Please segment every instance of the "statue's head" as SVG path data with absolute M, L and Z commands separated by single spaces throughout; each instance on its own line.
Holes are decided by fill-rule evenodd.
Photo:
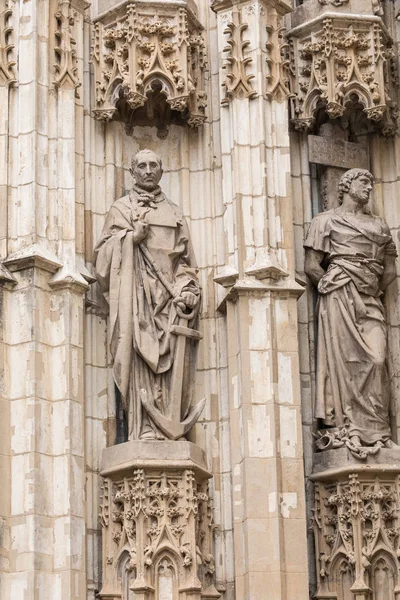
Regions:
M 147 191 L 153 191 L 157 186 L 163 174 L 162 163 L 161 158 L 151 150 L 145 149 L 138 152 L 132 159 L 130 171 L 135 180 L 137 185 Z
M 352 199 L 361 204 L 366 205 L 369 200 L 370 194 L 373 188 L 374 179 L 372 174 L 367 170 L 354 168 L 356 169 L 351 169 L 345 172 L 341 178 L 338 187 L 338 195 L 340 204 L 342 204 L 345 194 L 349 194 Z

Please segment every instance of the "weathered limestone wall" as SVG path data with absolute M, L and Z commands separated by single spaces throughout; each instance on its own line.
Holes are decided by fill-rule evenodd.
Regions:
M 110 205 L 131 187 L 130 160 L 137 150 L 150 147 L 163 157 L 163 191 L 182 208 L 188 221 L 204 294 L 201 327 L 204 337 L 200 347 L 195 402 L 206 397 L 206 408 L 189 438 L 206 451 L 214 501 L 216 584 L 226 600 L 308 598 L 308 579 L 315 580 L 312 537 L 307 551 L 306 515 L 312 520 L 313 486 L 308 479 L 313 469 L 314 337 L 314 300 L 311 286 L 301 295 L 305 283 L 302 241 L 320 198 L 316 167 L 310 166 L 306 131 L 289 132 L 287 47 L 283 37 L 284 18 L 292 8 L 286 0 L 232 0 L 198 1 L 198 18 L 203 27 L 208 57 L 206 122 L 196 129 L 174 123 L 162 140 L 154 126 L 135 125 L 129 135 L 121 121 L 99 122 L 93 114 L 96 85 L 91 57 L 93 19 L 116 3 L 93 0 L 90 6 L 82 0 L 3 0 L 0 6 L 1 48 L 0 95 L 0 156 L 6 155 L 9 167 L 0 171 L 1 392 L 0 461 L 3 485 L 0 498 L 0 596 L 6 598 L 95 598 L 101 583 L 101 532 L 99 523 L 101 451 L 116 441 L 116 401 L 108 351 L 107 309 L 92 275 L 92 252 Z M 365 131 L 376 185 L 373 211 L 386 217 L 399 251 L 398 166 L 400 153 L 399 138 L 385 138 L 373 129 Z M 400 426 L 397 404 L 400 352 L 397 282 L 387 295 L 393 424 Z M 296 12 L 291 26 L 300 26 L 305 20 L 333 10 L 332 5 L 308 0 Z M 343 15 L 350 7 L 377 18 L 376 2 L 350 2 L 337 9 Z M 397 1 L 384 16 L 390 33 L 395 34 Z

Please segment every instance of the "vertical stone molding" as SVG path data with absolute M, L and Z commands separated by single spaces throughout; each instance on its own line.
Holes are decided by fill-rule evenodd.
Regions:
M 126 1 L 101 14 L 95 21 L 92 50 L 96 90 L 93 113 L 98 120 L 108 121 L 113 117 L 128 121 L 132 120 L 133 112 L 145 106 L 147 118 L 152 122 L 156 114 L 167 109 L 178 112 L 190 127 L 201 126 L 206 118 L 207 96 L 205 86 L 205 74 L 207 66 L 203 29 L 196 15 L 186 2 L 137 2 Z
M 396 131 L 398 110 L 396 102 L 395 81 L 393 77 L 394 55 L 393 42 L 379 16 L 372 14 L 349 14 L 331 11 L 326 12 L 295 27 L 288 32 L 291 49 L 291 90 L 294 96 L 291 102 L 291 120 L 296 129 L 307 131 L 313 128 L 318 110 L 323 109 L 331 119 L 343 116 L 348 106 L 357 102 L 361 104 L 364 112 L 369 120 L 377 124 L 385 135 L 391 135 Z
M 213 584 L 215 568 L 212 549 L 213 527 L 212 510 L 207 482 L 211 475 L 206 469 L 204 451 L 189 442 L 131 442 L 105 449 L 103 453 L 103 487 L 100 520 L 103 530 L 103 585 L 99 597 L 110 600 L 129 600 L 132 594 L 142 600 L 164 599 L 169 600 L 211 600 L 221 598 Z
M 3 0 L 0 4 L 0 85 L 8 86 L 16 82 L 15 68 L 16 62 L 14 56 L 14 48 L 13 37 L 14 31 L 13 24 L 14 0 Z
M 398 513 L 399 493 L 400 453 L 396 450 L 383 450 L 379 458 L 369 457 L 367 468 L 360 466 L 350 456 L 347 450 L 329 451 L 326 456 L 319 455 L 316 460 L 315 473 L 312 478 L 315 483 L 314 529 L 316 553 L 317 590 L 314 599 L 329 600 L 350 597 L 360 600 L 383 598 L 393 600 L 400 598 L 399 543 L 399 517 Z
M 79 111 L 75 94 L 77 70 L 82 70 L 83 44 L 82 36 L 83 10 L 89 4 L 76 0 L 65 2 L 53 0 L 49 2 L 7 2 L 8 34 L 13 30 L 18 58 L 18 85 L 9 86 L 9 100 L 1 92 L 0 143 L 9 165 L 3 172 L 0 188 L 2 217 L 0 240 L 2 313 L 1 363 L 2 379 L 1 400 L 7 426 L 0 453 L 7 463 L 5 472 L 10 474 L 3 488 L 1 514 L 5 516 L 5 547 L 7 571 L 1 582 L 1 594 L 4 598 L 37 596 L 65 599 L 86 597 L 86 561 L 85 552 L 83 331 L 84 297 L 88 284 L 81 271 L 90 279 L 80 260 L 81 239 L 77 225 L 78 205 L 83 202 L 79 183 L 82 178 L 79 157 L 80 142 L 76 135 Z M 5 52 L 11 49 L 9 36 Z M 72 30 L 76 51 L 72 50 Z M 8 504 L 8 512 L 3 512 L 3 504 Z

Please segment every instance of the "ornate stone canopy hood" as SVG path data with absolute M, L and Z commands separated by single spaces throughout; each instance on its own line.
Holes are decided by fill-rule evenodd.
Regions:
M 381 17 L 382 11 L 379 3 L 375 2 L 368 8 L 368 2 L 363 3 L 363 15 L 356 2 L 333 2 L 310 0 L 295 11 L 292 16 L 292 28 L 289 34 L 291 61 L 291 89 L 293 93 L 291 100 L 291 115 L 292 123 L 296 129 L 307 131 L 313 129 L 318 108 L 323 108 L 331 119 L 341 117 L 349 104 L 356 102 L 361 104 L 368 120 L 378 124 L 384 135 L 392 135 L 396 129 L 397 106 L 394 101 L 397 82 L 395 71 L 393 41 Z M 305 14 L 309 19 L 303 20 Z
M 92 52 L 95 80 L 95 101 L 93 113 L 98 120 L 108 121 L 115 118 L 129 122 L 137 109 L 145 106 L 147 119 L 154 120 L 167 110 L 177 111 L 189 126 L 198 127 L 205 121 L 207 101 L 204 82 L 204 76 L 207 64 L 204 41 L 202 35 L 203 28 L 197 18 L 195 3 L 185 0 L 133 2 L 128 0 L 116 4 L 99 15 L 95 20 Z M 121 110 L 119 99 L 124 99 L 126 110 Z

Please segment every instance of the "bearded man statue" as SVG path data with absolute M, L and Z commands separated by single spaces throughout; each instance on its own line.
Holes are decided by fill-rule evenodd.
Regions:
M 384 307 L 382 301 L 383 292 L 396 276 L 395 267 L 396 249 L 387 223 L 381 218 L 370 213 L 368 204 L 373 185 L 373 175 L 366 170 L 351 169 L 342 176 L 339 185 L 340 206 L 317 215 L 312 221 L 305 243 L 305 271 L 318 290 L 318 324 L 316 390 L 316 405 L 315 416 L 327 427 L 338 427 L 342 437 L 347 438 L 351 451 L 363 447 L 393 447 L 389 420 L 389 386 L 387 366 L 387 330 Z

